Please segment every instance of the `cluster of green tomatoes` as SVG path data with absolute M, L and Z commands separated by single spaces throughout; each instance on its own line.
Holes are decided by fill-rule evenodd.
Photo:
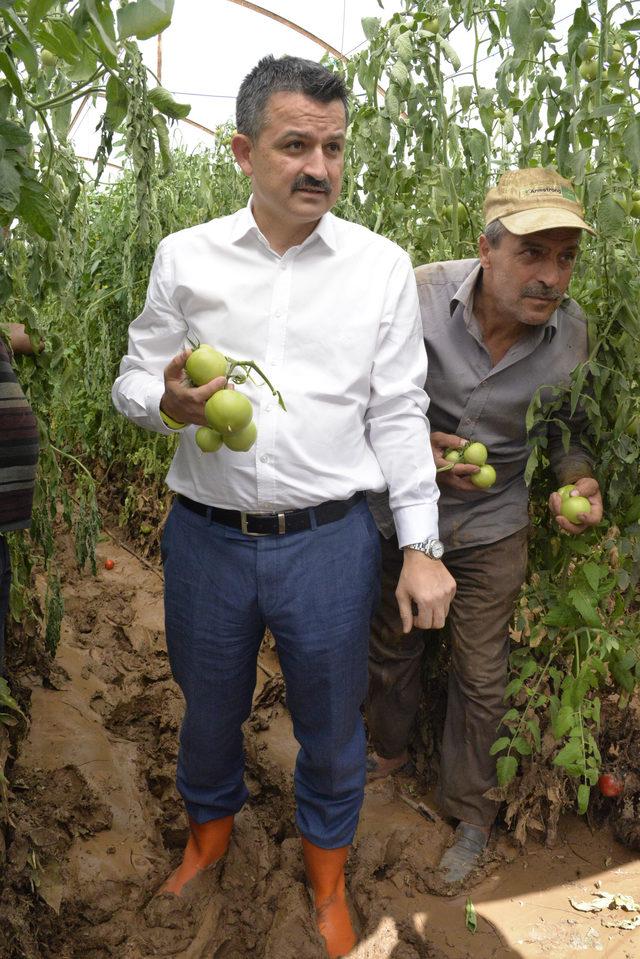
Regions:
M 496 480 L 496 472 L 493 466 L 487 463 L 488 453 L 487 447 L 482 442 L 474 441 L 460 447 L 448 449 L 443 457 L 450 463 L 452 467 L 441 467 L 441 469 L 451 469 L 457 463 L 466 463 L 480 467 L 478 471 L 468 477 L 473 484 L 481 489 L 488 489 L 493 486 Z
M 253 418 L 253 407 L 247 396 L 227 385 L 212 395 L 205 403 L 204 413 L 208 426 L 199 428 L 195 434 L 196 445 L 205 453 L 217 452 L 223 445 L 234 452 L 247 452 L 254 444 L 257 437 L 257 428 Z M 278 399 L 280 407 L 286 409 L 281 394 L 273 388 L 266 376 L 252 360 L 237 360 L 227 356 L 208 344 L 201 344 L 191 353 L 186 362 L 185 370 L 194 387 L 201 386 L 216 378 L 224 376 L 228 383 L 240 384 L 249 379 L 252 370 L 256 371 Z

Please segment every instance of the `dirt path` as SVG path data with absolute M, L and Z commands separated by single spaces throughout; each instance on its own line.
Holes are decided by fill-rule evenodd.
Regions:
M 163 642 L 161 578 L 128 553 L 106 542 L 99 549 L 99 576 L 77 575 L 69 554 L 64 588 L 66 612 L 58 658 L 60 677 L 53 688 L 33 688 L 31 729 L 13 773 L 14 831 L 6 865 L 18 898 L 4 897 L 0 906 L 0 923 L 12 908 L 17 913 L 27 874 L 45 904 L 19 955 L 29 959 L 148 959 L 168 955 L 184 959 L 321 959 L 323 952 L 312 925 L 293 815 L 292 774 L 296 746 L 283 702 L 283 687 L 273 649 L 263 648 L 253 715 L 247 725 L 249 803 L 239 816 L 227 861 L 201 875 L 185 901 L 152 895 L 177 859 L 186 836 L 184 815 L 173 782 L 182 701 L 171 680 Z M 498 839 L 484 878 L 469 891 L 478 916 L 475 935 L 465 927 L 465 894 L 447 898 L 435 894 L 434 866 L 452 834 L 448 824 L 429 821 L 409 804 L 422 801 L 434 808 L 433 798 L 419 793 L 413 779 L 369 786 L 349 870 L 349 887 L 363 938 L 352 959 L 468 959 L 598 956 L 635 959 L 640 955 L 640 932 L 602 926 L 601 915 L 576 911 L 568 900 L 589 900 L 599 889 L 640 898 L 640 860 L 602 831 L 593 835 L 583 821 L 569 817 L 561 823 L 558 846 L 552 850 L 533 844 L 520 853 L 504 835 Z M 112 571 L 102 568 L 107 555 L 116 561 Z M 608 918 L 633 918 L 616 910 Z

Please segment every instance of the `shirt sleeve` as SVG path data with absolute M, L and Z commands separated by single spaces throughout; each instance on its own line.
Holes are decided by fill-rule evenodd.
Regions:
M 170 359 L 182 350 L 187 332 L 187 325 L 180 310 L 173 301 L 173 279 L 170 252 L 167 240 L 163 240 L 158 248 L 151 273 L 144 308 L 138 317 L 129 326 L 128 352 L 121 361 L 119 374 L 112 387 L 112 400 L 117 410 L 137 425 L 156 432 L 167 434 L 175 432 L 165 424 L 160 415 L 160 402 L 164 392 L 164 370 Z
M 409 258 L 403 253 L 395 263 L 389 278 L 375 360 L 372 371 L 370 399 L 366 417 L 371 444 L 389 488 L 389 500 L 400 546 L 438 536 L 437 488 L 426 413 L 429 401 L 424 389 L 427 370 L 427 359 L 423 338 L 416 283 Z
M 593 461 L 584 443 L 584 437 L 588 435 L 589 429 L 588 417 L 583 406 L 579 403 L 572 415 L 570 397 L 566 396 L 554 420 L 549 421 L 547 432 L 549 461 L 560 486 L 572 482 L 583 477 L 592 476 Z M 565 435 L 568 435 L 568 445 L 565 449 Z M 564 424 L 565 431 L 560 424 Z

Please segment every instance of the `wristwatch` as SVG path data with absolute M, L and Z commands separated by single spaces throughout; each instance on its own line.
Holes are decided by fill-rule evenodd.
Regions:
M 435 537 L 424 541 L 411 544 L 407 544 L 404 548 L 419 551 L 423 553 L 430 558 L 436 560 L 441 559 L 445 552 L 443 543 Z

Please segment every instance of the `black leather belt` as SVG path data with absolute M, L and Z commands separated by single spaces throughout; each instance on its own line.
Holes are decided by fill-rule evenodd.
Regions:
M 342 519 L 353 506 L 364 498 L 364 492 L 358 491 L 347 500 L 323 502 L 317 506 L 304 509 L 286 511 L 278 513 L 249 513 L 212 507 L 192 500 L 181 494 L 177 494 L 178 501 L 186 508 L 213 521 L 239 530 L 248 535 L 273 535 L 304 531 L 312 528 L 314 518 L 316 527 Z

